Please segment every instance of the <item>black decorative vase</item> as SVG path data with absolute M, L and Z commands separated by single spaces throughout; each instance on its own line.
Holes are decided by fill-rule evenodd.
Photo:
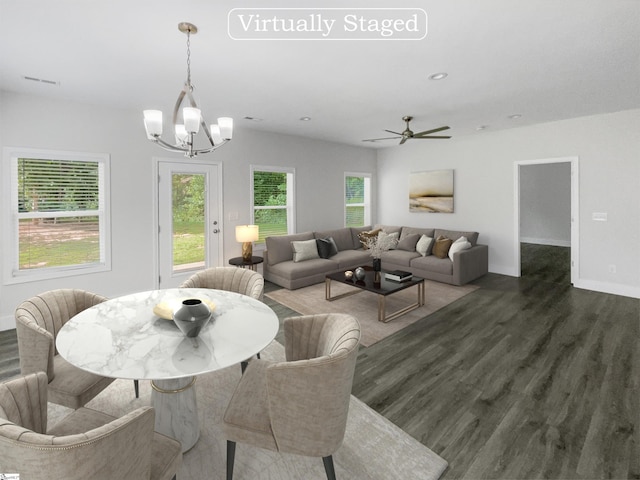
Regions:
M 181 306 L 174 311 L 173 318 L 174 322 L 186 337 L 197 337 L 203 327 L 210 321 L 212 314 L 210 308 L 199 299 L 187 299 L 182 302 Z
M 373 270 L 376 272 L 380 272 L 381 270 L 381 258 L 373 258 Z

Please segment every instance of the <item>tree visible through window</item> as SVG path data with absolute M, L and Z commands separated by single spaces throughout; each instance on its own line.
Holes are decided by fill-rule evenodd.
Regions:
M 13 276 L 28 272 L 56 271 L 97 266 L 104 268 L 106 264 L 105 185 L 105 174 L 106 162 L 103 155 L 100 160 L 86 159 L 59 159 L 56 154 L 48 155 L 44 154 L 36 156 L 12 156 L 10 181 L 12 194 L 13 230 L 17 244 L 9 248 L 14 251 Z
M 262 243 L 267 236 L 283 235 L 294 232 L 293 217 L 293 171 L 286 169 L 269 169 L 256 167 L 252 172 L 253 202 L 253 223 L 259 226 L 259 238 L 258 243 Z
M 359 227 L 371 224 L 370 201 L 370 175 L 366 174 L 346 174 L 345 175 L 345 227 Z

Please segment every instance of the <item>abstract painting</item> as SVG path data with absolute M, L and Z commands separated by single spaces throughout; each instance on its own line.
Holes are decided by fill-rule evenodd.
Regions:
M 435 170 L 433 171 L 414 172 L 410 173 L 409 186 L 409 206 L 410 212 L 454 213 L 454 170 Z

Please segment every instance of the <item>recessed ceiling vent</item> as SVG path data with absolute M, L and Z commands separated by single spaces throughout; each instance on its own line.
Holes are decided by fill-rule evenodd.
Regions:
M 42 79 L 30 76 L 23 76 L 22 78 L 25 80 L 35 82 L 42 83 L 50 85 L 54 85 L 59 86 L 61 82 L 57 81 L 45 79 Z

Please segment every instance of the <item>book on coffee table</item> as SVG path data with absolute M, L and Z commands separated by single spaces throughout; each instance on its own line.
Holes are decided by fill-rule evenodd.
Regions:
M 402 282 L 403 281 L 407 281 L 412 279 L 412 273 L 410 272 L 399 270 L 393 270 L 395 271 L 391 271 L 385 272 L 385 279 L 390 280 Z

